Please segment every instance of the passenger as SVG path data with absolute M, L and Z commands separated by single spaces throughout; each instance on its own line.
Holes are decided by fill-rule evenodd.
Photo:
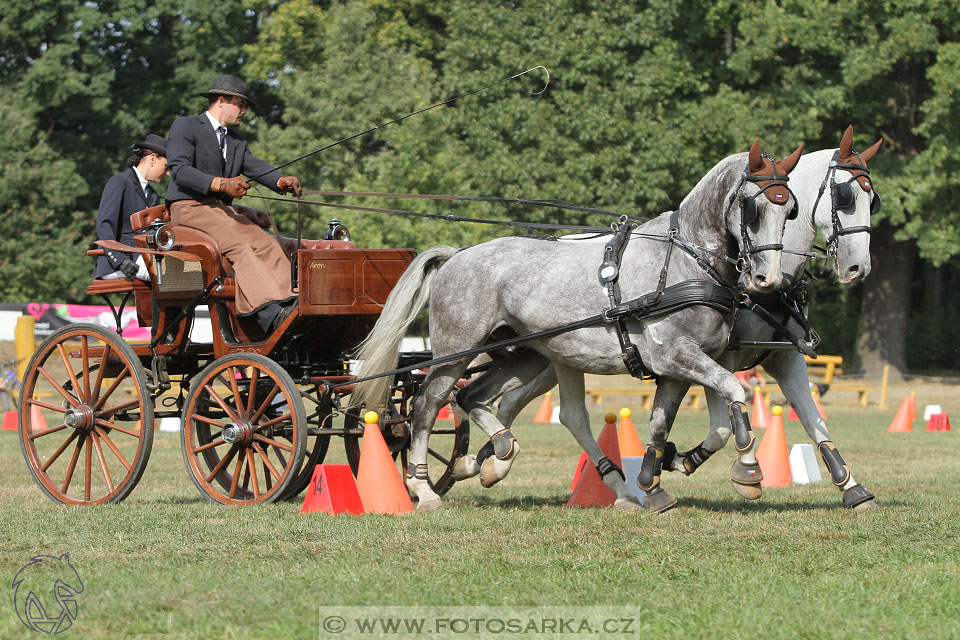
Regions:
M 128 170 L 113 176 L 107 181 L 101 197 L 96 224 L 96 232 L 99 240 L 117 241 L 132 246 L 134 233 L 130 221 L 130 215 L 160 203 L 159 198 L 149 182 L 157 183 L 167 175 L 166 140 L 161 136 L 149 134 L 144 141 L 131 145 L 134 152 L 127 160 Z M 149 275 L 142 256 L 111 250 L 106 248 L 103 255 L 98 257 L 93 273 L 93 278 L 108 279 L 123 278 L 149 280 Z
M 234 200 L 244 197 L 251 185 L 241 174 L 256 177 L 257 182 L 280 194 L 291 193 L 299 197 L 303 191 L 296 176 L 283 176 L 268 163 L 256 157 L 250 151 L 245 138 L 228 127 L 238 126 L 250 102 L 247 84 L 233 75 L 222 75 L 215 79 L 210 90 L 201 94 L 208 99 L 208 108 L 202 115 L 177 117 L 169 132 L 169 159 L 172 181 L 165 195 L 173 223 L 201 230 L 216 238 L 220 251 L 232 264 L 236 279 L 236 305 L 238 316 L 254 316 L 263 331 L 269 333 L 278 326 L 296 307 L 296 298 L 292 290 L 290 263 L 278 240 L 231 206 Z

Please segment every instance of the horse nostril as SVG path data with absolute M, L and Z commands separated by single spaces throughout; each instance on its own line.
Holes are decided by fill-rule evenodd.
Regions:
M 853 265 L 848 269 L 848 273 L 852 275 L 859 273 L 860 269 L 859 265 Z

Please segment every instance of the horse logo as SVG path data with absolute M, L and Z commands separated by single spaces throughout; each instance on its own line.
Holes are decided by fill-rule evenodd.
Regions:
M 78 615 L 77 597 L 83 590 L 83 584 L 76 570 L 70 561 L 70 553 L 65 553 L 59 557 L 46 555 L 36 556 L 16 574 L 11 586 L 14 592 L 14 604 L 19 619 L 30 630 L 48 634 L 58 634 L 70 628 Z

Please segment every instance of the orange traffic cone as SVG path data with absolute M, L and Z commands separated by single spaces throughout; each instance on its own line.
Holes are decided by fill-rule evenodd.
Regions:
M 32 427 L 33 431 L 48 429 L 48 425 L 39 406 L 32 404 L 31 409 Z
M 912 431 L 912 425 L 913 421 L 911 405 L 911 400 L 916 396 L 910 395 L 903 400 L 895 416 L 888 429 L 888 432 L 895 433 Z
M 623 407 L 620 411 L 620 421 L 618 431 L 618 442 L 619 452 L 621 457 L 635 457 L 642 458 L 645 454 L 645 450 L 638 435 L 631 418 L 632 413 L 630 409 Z
M 942 411 L 941 413 L 931 414 L 926 426 L 926 431 L 951 431 L 948 414 Z
M 827 417 L 825 412 L 819 399 L 819 392 L 811 390 L 811 395 L 814 402 L 823 420 L 827 422 Z
M 454 420 L 454 415 L 449 404 L 445 404 L 439 411 L 437 416 L 437 420 Z
M 774 406 L 771 412 L 772 416 L 770 424 L 757 449 L 756 458 L 760 465 L 763 476 L 761 487 L 773 487 L 786 486 L 792 484 L 792 478 L 787 445 L 782 417 L 782 407 Z
M 357 489 L 365 511 L 369 513 L 395 514 L 413 511 L 413 505 L 383 437 L 377 424 L 378 416 L 376 412 L 370 411 L 364 415 L 365 425 L 357 478 Z
M 574 474 L 570 486 L 569 491 L 572 492 L 575 488 L 581 476 L 583 471 L 589 463 L 589 458 L 586 452 L 582 451 Z
M 18 412 L 11 410 L 5 412 L 0 430 L 18 430 Z
M 551 393 L 549 390 L 544 396 L 539 408 L 533 420 L 534 423 L 539 423 L 547 424 L 551 423 L 552 411 Z
M 791 406 L 790 410 L 788 414 L 788 420 L 799 421 L 799 417 L 792 406 Z
M 349 513 L 357 515 L 365 513 L 350 466 L 343 464 L 331 465 L 317 464 L 315 469 L 302 506 L 299 513 L 324 512 L 331 514 Z
M 910 420 L 911 422 L 917 419 L 916 397 L 915 392 L 911 392 L 908 398 L 910 405 L 910 412 L 911 410 Z
M 577 484 L 566 505 L 580 507 L 607 506 L 612 505 L 616 499 L 616 493 L 607 487 L 601 479 L 595 467 L 588 463 L 585 467 Z M 606 457 L 619 466 L 622 464 L 619 451 L 616 428 L 612 422 L 606 422 L 597 442 Z
M 753 428 L 766 428 L 770 422 L 770 412 L 760 390 L 760 387 L 754 387 L 752 412 L 750 419 L 750 426 Z

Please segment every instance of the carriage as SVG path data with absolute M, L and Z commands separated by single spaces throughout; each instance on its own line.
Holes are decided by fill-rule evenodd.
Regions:
M 140 481 L 151 452 L 155 424 L 162 419 L 178 419 L 183 460 L 193 482 L 207 500 L 222 504 L 247 505 L 295 498 L 309 483 L 315 465 L 323 461 L 333 438 L 341 438 L 348 463 L 356 474 L 363 431 L 362 408 L 348 408 L 353 382 L 348 355 L 373 327 L 392 287 L 415 255 L 411 249 L 360 249 L 351 242 L 347 230 L 333 221 L 323 240 L 280 239 L 290 256 L 298 305 L 268 336 L 253 319 L 238 316 L 235 305 L 235 284 L 229 262 L 221 256 L 215 238 L 195 229 L 172 225 L 167 207 L 160 205 L 132 215 L 136 249 L 148 263 L 151 281 L 95 280 L 86 293 L 105 298 L 113 314 L 117 330 L 90 324 L 70 324 L 47 337 L 32 357 L 24 377 L 19 429 L 22 452 L 34 479 L 46 495 L 60 503 L 80 505 L 121 502 Z M 392 453 L 406 466 L 411 400 L 425 374 L 414 366 L 431 358 L 428 350 L 401 353 L 402 371 L 393 380 L 395 390 L 380 419 L 380 429 Z M 453 461 L 468 445 L 467 419 L 440 422 L 431 441 L 430 483 L 441 494 L 451 487 Z M 151 327 L 150 343 L 127 343 L 120 334 L 124 312 L 132 304 L 141 325 Z M 200 304 L 209 308 L 213 342 L 192 341 L 191 328 Z M 101 241 L 87 255 L 98 255 L 106 249 L 131 250 L 116 243 Z

